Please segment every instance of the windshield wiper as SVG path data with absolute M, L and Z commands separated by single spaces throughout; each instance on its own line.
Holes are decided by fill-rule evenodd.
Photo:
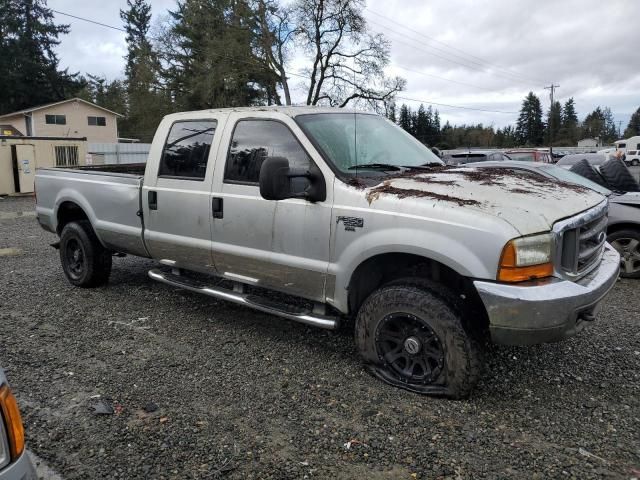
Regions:
M 390 164 L 380 163 L 370 163 L 368 164 L 364 164 L 356 165 L 348 167 L 348 170 L 366 169 L 389 170 L 395 171 L 400 170 L 404 167 L 399 166 Z

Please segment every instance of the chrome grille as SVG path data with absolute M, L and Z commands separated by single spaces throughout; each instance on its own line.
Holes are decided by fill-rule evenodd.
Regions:
M 577 216 L 554 225 L 554 231 L 556 235 L 556 267 L 563 276 L 571 278 L 577 278 L 585 275 L 598 265 L 604 251 L 606 240 L 607 214 L 607 204 L 603 204 Z

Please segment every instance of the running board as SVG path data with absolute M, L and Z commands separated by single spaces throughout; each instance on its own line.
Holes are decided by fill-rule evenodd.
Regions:
M 275 301 L 258 295 L 244 293 L 223 288 L 210 286 L 197 280 L 156 269 L 148 271 L 149 278 L 165 284 L 249 307 L 263 312 L 292 320 L 305 324 L 325 329 L 336 330 L 339 325 L 339 317 L 314 314 L 310 309 Z

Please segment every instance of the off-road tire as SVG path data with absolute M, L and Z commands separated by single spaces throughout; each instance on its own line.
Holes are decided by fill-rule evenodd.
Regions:
M 640 278 L 640 269 L 633 271 L 640 266 L 640 230 L 627 229 L 616 231 L 608 235 L 607 240 L 621 254 L 621 263 L 620 276 L 626 278 Z
M 432 281 L 420 279 L 403 279 L 386 285 L 373 292 L 362 305 L 356 318 L 355 333 L 356 344 L 368 372 L 391 385 L 421 394 L 459 399 L 468 397 L 476 383 L 481 372 L 481 350 L 479 344 L 464 325 L 459 303 L 449 290 Z M 392 315 L 404 314 L 424 322 L 438 338 L 443 351 L 443 363 L 436 376 L 426 383 L 413 383 L 399 375 L 381 354 L 378 338 L 381 325 Z
M 91 288 L 106 284 L 110 275 L 112 264 L 112 257 L 111 252 L 104 248 L 95 234 L 89 221 L 85 220 L 75 221 L 64 226 L 60 236 L 60 257 L 64 273 L 70 283 L 78 287 Z M 77 258 L 73 257 L 77 252 Z
M 569 170 L 570 171 L 577 174 L 582 176 L 606 188 L 611 188 L 598 171 L 596 171 L 593 167 L 586 159 L 582 159 L 571 167 Z
M 600 172 L 603 177 L 610 186 L 609 188 L 611 188 L 617 191 L 632 192 L 640 191 L 640 186 L 633 176 L 624 162 L 619 159 L 613 158 L 606 161 L 600 168 Z

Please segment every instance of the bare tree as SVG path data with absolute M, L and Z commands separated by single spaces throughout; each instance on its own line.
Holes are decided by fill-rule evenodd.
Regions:
M 391 100 L 396 93 L 404 88 L 406 82 L 399 77 L 385 78 L 384 69 L 389 63 L 389 43 L 382 34 L 372 35 L 367 32 L 366 22 L 361 13 L 365 6 L 364 0 L 298 0 L 293 7 L 297 27 L 296 36 L 302 40 L 304 49 L 312 56 L 312 65 L 308 72 L 310 80 L 308 86 L 306 104 L 311 105 L 326 103 L 332 106 L 344 107 L 351 101 L 361 99 L 373 104 Z
M 269 68 L 276 73 L 283 90 L 286 105 L 291 105 L 291 98 L 286 69 L 286 63 L 292 49 L 292 43 L 297 31 L 293 25 L 291 8 L 281 5 L 275 0 L 257 0 L 256 10 L 257 14 L 257 24 L 260 34 L 261 46 Z

